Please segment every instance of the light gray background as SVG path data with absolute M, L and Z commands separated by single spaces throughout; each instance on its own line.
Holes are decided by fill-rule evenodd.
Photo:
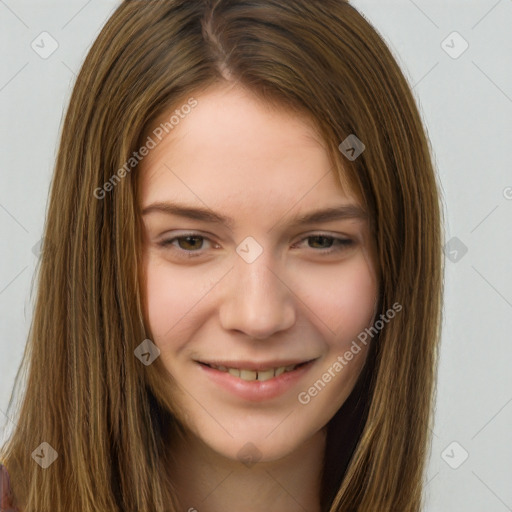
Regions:
M 353 4 L 372 22 L 389 44 L 412 85 L 433 146 L 445 204 L 446 240 L 459 239 L 447 252 L 446 291 L 434 438 L 427 478 L 425 511 L 512 512 L 512 391 L 512 282 L 511 261 L 512 179 L 510 151 L 512 140 L 512 0 L 449 1 L 405 0 L 398 1 L 354 0 Z M 75 77 L 89 48 L 118 1 L 108 0 L 66 0 L 42 1 L 0 0 L 0 104 L 1 114 L 0 229 L 1 243 L 0 292 L 0 435 L 13 427 L 5 412 L 30 323 L 33 300 L 30 293 L 37 261 L 33 248 L 40 239 L 60 127 Z M 50 33 L 60 46 L 48 59 L 41 58 L 30 45 L 44 31 Z M 455 31 L 470 45 L 467 50 L 458 56 L 465 44 Z M 464 255 L 461 242 L 469 250 Z

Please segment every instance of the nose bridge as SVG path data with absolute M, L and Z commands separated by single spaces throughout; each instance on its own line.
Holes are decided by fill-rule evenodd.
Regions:
M 279 277 L 279 270 L 273 261 L 272 255 L 263 250 L 254 260 L 248 259 L 243 256 L 236 257 L 233 270 L 226 284 L 220 307 L 220 314 L 223 327 L 228 330 L 233 329 L 241 331 L 252 337 L 261 339 L 271 336 L 275 332 L 289 328 L 295 321 L 295 314 L 293 296 L 288 288 Z

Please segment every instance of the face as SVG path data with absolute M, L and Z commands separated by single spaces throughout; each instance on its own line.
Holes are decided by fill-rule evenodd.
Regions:
M 370 256 L 369 227 L 354 196 L 343 191 L 334 176 L 325 147 L 307 120 L 285 110 L 272 110 L 238 85 L 212 88 L 195 96 L 198 105 L 140 162 L 140 198 L 144 227 L 145 314 L 148 329 L 160 351 L 161 362 L 169 374 L 169 390 L 190 433 L 217 453 L 234 460 L 253 450 L 261 460 L 275 460 L 293 452 L 324 428 L 348 397 L 365 363 L 369 345 L 360 344 L 356 351 L 353 340 L 373 322 L 378 289 Z M 331 208 L 338 210 L 334 215 L 305 219 L 313 213 Z M 172 112 L 161 119 L 169 120 Z

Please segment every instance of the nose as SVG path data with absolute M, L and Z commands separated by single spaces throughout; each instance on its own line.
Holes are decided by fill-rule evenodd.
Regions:
M 228 278 L 223 284 L 219 311 L 221 324 L 224 329 L 239 331 L 254 339 L 266 339 L 293 326 L 296 320 L 294 295 L 279 272 L 264 253 L 250 264 L 241 258 L 237 258 L 234 269 L 228 274 Z

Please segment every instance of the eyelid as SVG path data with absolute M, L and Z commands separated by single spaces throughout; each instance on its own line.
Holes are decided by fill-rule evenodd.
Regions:
M 320 237 L 331 238 L 335 240 L 347 242 L 356 240 L 354 238 L 346 235 L 335 234 L 326 232 L 314 232 L 306 235 L 301 235 L 301 238 L 294 245 L 310 238 L 315 237 Z
M 344 235 L 339 235 L 323 232 L 314 232 L 307 234 L 303 234 L 299 240 L 292 245 L 295 246 L 308 240 L 309 238 L 318 237 L 328 238 L 333 240 L 333 244 L 331 247 L 320 249 L 309 248 L 313 253 L 317 253 L 321 256 L 326 256 L 342 252 L 357 243 L 355 238 Z M 166 238 L 158 244 L 164 248 L 173 248 L 178 255 L 188 259 L 199 257 L 204 254 L 205 249 L 194 250 L 190 251 L 172 246 L 176 240 L 189 237 L 196 238 L 200 238 L 214 244 L 216 243 L 210 237 L 205 235 L 200 232 L 184 232 L 176 234 L 170 238 Z
M 192 237 L 200 237 L 207 240 L 214 241 L 211 239 L 216 237 L 210 233 L 198 231 L 188 231 L 184 230 L 181 233 L 179 229 L 178 232 L 172 232 L 161 235 L 162 241 L 167 241 L 179 238 Z M 309 232 L 297 236 L 301 236 L 298 240 L 299 242 L 310 237 L 323 236 L 325 237 L 343 240 L 356 240 L 356 236 L 346 234 L 334 233 L 320 230 L 318 231 Z

